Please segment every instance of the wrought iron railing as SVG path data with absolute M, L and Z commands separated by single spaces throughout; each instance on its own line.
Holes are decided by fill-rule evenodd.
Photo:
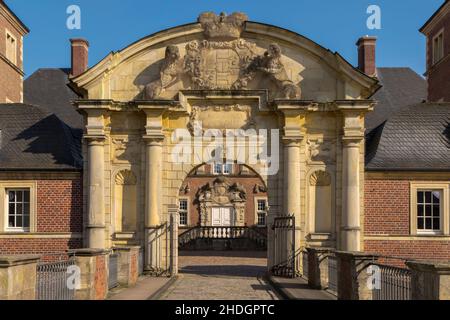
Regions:
M 224 227 L 206 226 L 197 226 L 183 233 L 178 237 L 179 245 L 182 249 L 184 247 L 192 241 L 200 239 L 225 239 L 229 240 L 234 239 L 249 239 L 255 242 L 258 247 L 267 247 L 267 235 L 260 231 L 255 228 L 244 227 L 238 226 Z
M 327 290 L 331 293 L 335 295 L 337 295 L 338 289 L 338 276 L 337 257 L 334 255 L 330 255 L 327 257 L 328 261 L 328 285 Z
M 109 261 L 108 265 L 109 269 L 108 284 L 108 289 L 112 289 L 118 286 L 119 285 L 118 278 L 118 268 L 119 270 L 118 263 L 118 254 L 112 253 L 109 256 Z
M 372 296 L 373 300 L 411 300 L 411 271 L 407 269 L 391 266 L 379 264 L 373 264 L 372 266 L 378 269 L 374 270 L 373 283 L 372 282 L 373 287 Z
M 74 300 L 76 287 L 76 279 L 70 279 L 77 274 L 70 273 L 70 267 L 76 265 L 74 257 L 69 256 L 66 254 L 52 254 L 50 255 L 46 255 L 47 262 L 38 263 L 37 267 L 36 290 L 36 300 Z

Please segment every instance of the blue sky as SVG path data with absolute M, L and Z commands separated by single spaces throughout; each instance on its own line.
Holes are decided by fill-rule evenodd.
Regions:
M 110 52 L 118 50 L 145 36 L 166 28 L 195 21 L 199 13 L 203 11 L 228 12 L 241 11 L 249 14 L 250 20 L 272 24 L 297 32 L 342 55 L 353 64 L 358 63 L 355 42 L 360 36 L 368 34 L 378 36 L 377 65 L 386 67 L 405 66 L 413 68 L 416 72 L 423 74 L 425 70 L 425 38 L 417 31 L 443 2 L 443 0 L 349 0 L 342 1 L 332 0 L 164 0 L 157 1 L 147 0 L 41 0 L 37 1 L 23 0 L 5 0 L 31 30 L 25 41 L 24 56 L 27 76 L 39 68 L 68 67 L 70 63 L 69 38 L 84 37 L 88 39 L 91 45 L 90 54 L 90 66 L 94 65 Z M 369 5 L 380 5 L 382 16 L 382 30 L 369 30 L 365 24 L 369 15 L 365 12 Z M 81 30 L 68 30 L 66 26 L 67 15 L 66 10 L 68 6 L 74 4 L 80 6 L 82 23 Z

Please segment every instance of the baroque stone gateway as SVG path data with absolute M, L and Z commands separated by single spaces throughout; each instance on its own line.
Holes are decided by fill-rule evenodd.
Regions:
M 166 245 L 175 243 L 169 226 L 178 220 L 180 229 L 185 231 L 194 226 L 267 226 L 276 217 L 290 215 L 295 216 L 296 249 L 309 245 L 329 246 L 352 251 L 362 250 L 364 243 L 361 234 L 363 217 L 364 151 L 365 114 L 373 110 L 375 102 L 368 98 L 380 87 L 377 79 L 364 74 L 344 61 L 339 55 L 333 54 L 309 40 L 292 32 L 252 22 L 242 13 L 227 14 L 202 13 L 196 23 L 171 29 L 144 39 L 119 52 L 111 54 L 93 68 L 71 79 L 75 89 L 85 94 L 75 104 L 85 116 L 84 155 L 86 162 L 85 178 L 87 197 L 87 246 L 93 248 L 108 248 L 119 245 L 140 245 L 146 248 L 145 268 L 158 274 L 165 272 L 173 259 Z M 172 153 L 182 141 L 174 136 L 175 131 L 183 130 L 196 138 L 214 129 L 225 137 L 227 130 L 249 130 L 278 132 L 258 147 L 274 152 L 270 161 L 262 161 L 261 156 L 239 155 L 239 150 L 249 150 L 251 141 L 245 139 L 229 154 L 230 145 L 217 150 L 204 143 L 193 142 L 191 162 L 173 161 Z M 271 228 L 266 231 L 269 239 L 269 267 L 288 259 L 290 246 L 286 241 L 282 249 L 276 249 Z M 201 154 L 214 155 L 214 161 L 196 162 L 195 148 L 201 148 Z M 271 175 L 267 169 L 275 164 L 278 169 Z

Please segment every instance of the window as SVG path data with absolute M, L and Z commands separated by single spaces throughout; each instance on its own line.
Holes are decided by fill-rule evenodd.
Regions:
M 450 184 L 438 182 L 411 182 L 411 202 L 410 206 L 411 210 L 411 231 L 412 235 L 426 236 L 429 235 L 450 235 L 450 225 L 449 194 Z
M 267 201 L 264 199 L 259 199 L 261 200 L 257 200 L 257 225 L 260 226 L 266 226 L 267 207 Z
M 221 174 L 225 175 L 229 175 L 232 174 L 233 165 L 229 163 L 225 164 L 219 163 L 215 163 L 213 167 L 213 174 L 217 175 L 221 175 Z
M 11 62 L 16 65 L 17 50 L 17 46 L 15 37 L 14 37 L 8 32 L 6 32 L 6 58 Z
M 180 199 L 179 204 L 179 222 L 180 226 L 187 226 L 188 224 L 188 200 L 186 199 Z
M 30 189 L 6 189 L 7 201 L 7 229 L 14 231 L 29 231 L 30 227 Z
M 435 64 L 444 58 L 444 40 L 443 31 L 441 31 L 438 35 L 433 38 L 432 50 L 433 58 L 433 64 Z
M 437 232 L 441 231 L 441 197 L 442 199 L 441 191 L 423 190 L 418 190 L 417 193 L 417 228 L 418 232 Z

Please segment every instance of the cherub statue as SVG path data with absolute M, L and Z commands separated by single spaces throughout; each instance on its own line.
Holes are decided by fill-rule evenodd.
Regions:
M 149 100 L 157 98 L 162 94 L 164 90 L 172 85 L 178 81 L 181 69 L 180 64 L 180 55 L 178 47 L 174 45 L 169 45 L 166 49 L 165 56 L 160 69 L 160 78 L 156 80 L 145 86 L 144 93 L 144 97 Z

